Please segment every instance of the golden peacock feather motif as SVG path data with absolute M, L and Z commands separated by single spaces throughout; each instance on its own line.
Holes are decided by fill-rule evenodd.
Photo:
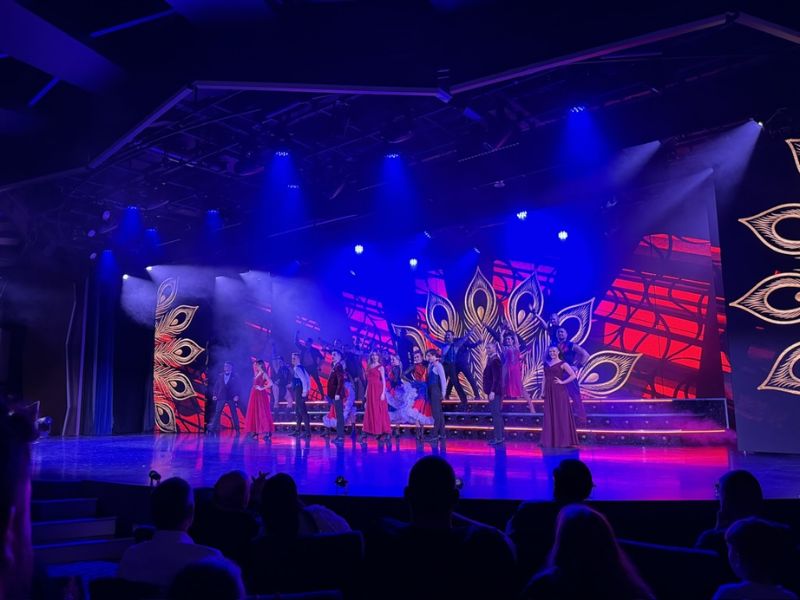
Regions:
M 171 308 L 177 297 L 178 291 L 178 279 L 168 278 L 162 282 L 158 289 L 156 313 L 153 382 L 155 409 L 155 422 L 159 430 L 165 432 L 177 432 L 177 425 L 174 404 L 197 396 L 190 378 L 178 369 L 192 364 L 205 350 L 192 339 L 179 337 L 191 324 L 199 307 L 183 305 Z
M 800 380 L 795 371 L 795 367 L 800 358 L 800 341 L 788 347 L 779 355 L 766 378 L 758 387 L 759 390 L 774 390 L 797 395 L 800 395 Z
M 794 203 L 789 203 L 776 206 L 750 217 L 740 219 L 738 220 L 752 230 L 761 243 L 770 249 L 778 253 L 796 256 L 800 254 L 800 240 L 787 238 L 780 234 L 777 229 L 778 225 L 783 221 L 789 219 L 800 219 L 800 204 Z
M 782 325 L 788 325 L 800 323 L 800 274 L 788 272 L 776 274 L 763 279 L 740 298 L 731 302 L 731 306 L 744 310 L 767 322 Z M 793 299 L 798 302 L 796 306 L 788 308 L 779 308 L 770 303 L 770 297 L 773 293 L 788 289 L 794 290 Z
M 428 293 L 425 314 L 431 337 L 438 342 L 443 342 L 445 330 L 452 330 L 456 336 L 465 334 L 464 322 L 472 332 L 472 340 L 480 343 L 471 352 L 473 373 L 478 387 L 482 388 L 481 374 L 487 361 L 486 344 L 495 343 L 491 331 L 500 321 L 500 304 L 496 292 L 478 267 L 465 293 L 463 317 L 459 315 L 450 300 L 432 292 Z M 523 374 L 523 387 L 536 398 L 541 395 L 545 354 L 550 343 L 549 335 L 543 324 L 544 297 L 535 272 L 514 287 L 504 308 L 505 321 L 509 328 L 520 337 L 526 350 L 522 354 Z M 622 388 L 627 382 L 640 355 L 614 351 L 600 351 L 591 358 L 580 374 L 588 393 L 593 396 L 606 396 Z M 593 299 L 565 308 L 558 313 L 560 325 L 574 319 L 579 322 L 572 341 L 581 344 L 585 342 L 591 330 L 591 319 L 594 303 Z M 428 344 L 422 332 L 413 327 L 393 325 L 395 333 L 405 329 L 420 348 L 426 348 Z M 469 389 L 467 380 L 461 375 L 460 380 L 465 389 Z M 482 394 L 484 390 L 480 389 L 475 392 Z

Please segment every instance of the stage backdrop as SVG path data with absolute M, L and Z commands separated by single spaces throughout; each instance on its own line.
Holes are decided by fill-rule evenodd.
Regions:
M 622 227 L 585 230 L 585 245 L 551 243 L 509 246 L 507 236 L 520 234 L 502 229 L 488 230 L 479 254 L 466 247 L 464 258 L 437 267 L 429 258 L 416 274 L 398 275 L 385 265 L 350 278 L 345 270 L 331 278 L 333 266 L 292 276 L 245 273 L 238 277 L 215 277 L 200 269 L 211 286 L 206 294 L 189 293 L 184 285 L 191 271 L 173 274 L 168 266 L 158 268 L 164 277 L 158 295 L 154 371 L 157 426 L 163 431 L 199 431 L 203 430 L 206 386 L 219 374 L 223 360 L 232 360 L 247 389 L 252 372 L 251 359 L 285 357 L 308 339 L 326 358 L 321 373 L 323 385 L 331 363 L 326 348 L 335 338 L 361 346 L 364 342 L 392 351 L 397 333 L 404 329 L 423 347 L 440 345 L 448 328 L 458 335 L 472 328 L 474 339 L 490 340 L 489 330 L 503 322 L 522 338 L 525 388 L 536 397 L 540 394 L 544 352 L 549 342 L 542 322 L 555 312 L 573 341 L 585 347 L 591 357 L 578 376 L 587 398 L 725 398 L 726 376 L 731 370 L 722 342 L 726 324 L 721 286 L 713 176 L 706 170 L 680 180 L 636 190 L 620 200 Z M 486 359 L 483 346 L 473 350 L 472 366 L 477 382 Z M 311 400 L 322 400 L 319 388 L 312 383 Z M 536 219 L 529 219 L 530 231 L 537 233 Z
M 765 132 L 760 137 L 741 185 L 733 188 L 720 201 L 719 207 L 725 286 L 729 300 L 729 336 L 738 440 L 740 450 L 800 453 L 800 372 L 797 366 L 800 355 L 797 326 L 800 322 L 800 275 L 797 268 L 800 255 L 800 141 L 769 138 Z

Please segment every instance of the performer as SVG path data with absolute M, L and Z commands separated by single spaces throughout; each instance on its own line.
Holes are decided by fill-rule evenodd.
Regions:
M 292 353 L 292 359 L 293 373 L 292 388 L 294 397 L 296 421 L 297 425 L 296 430 L 288 435 L 306 438 L 311 437 L 310 419 L 306 404 L 310 387 L 310 379 L 308 374 L 301 364 L 299 353 Z M 303 431 L 302 425 L 305 425 L 305 431 Z
M 355 400 L 364 402 L 364 397 L 366 385 L 366 379 L 362 359 L 362 354 L 356 346 L 352 346 L 344 353 L 345 370 L 351 381 L 355 390 Z
M 442 357 L 443 367 L 447 377 L 447 387 L 445 397 L 448 398 L 454 386 L 463 410 L 467 408 L 467 396 L 459 380 L 459 373 L 464 373 L 473 391 L 473 395 L 477 395 L 478 387 L 471 372 L 470 357 L 469 350 L 478 346 L 478 343 L 470 340 L 472 329 L 463 336 L 455 338 L 452 331 L 445 331 L 445 343 L 442 349 Z
M 578 439 L 573 415 L 570 409 L 569 398 L 567 387 L 577 377 L 571 366 L 560 358 L 559 349 L 554 346 L 550 346 L 544 365 L 543 391 L 544 401 L 544 415 L 542 433 L 540 445 L 547 448 L 554 448 L 577 447 Z
M 305 342 L 301 342 L 299 331 L 296 331 L 295 344 L 299 351 L 301 364 L 309 375 L 314 381 L 316 385 L 321 399 L 325 397 L 325 392 L 323 388 L 319 373 L 320 366 L 324 361 L 323 355 L 314 347 L 312 338 L 308 337 Z
M 483 392 L 487 394 L 493 425 L 493 437 L 488 444 L 493 445 L 499 445 L 504 443 L 504 420 L 502 414 L 503 382 L 503 368 L 496 343 L 486 343 L 486 349 L 488 358 L 483 373 Z
M 561 327 L 556 330 L 557 345 L 561 359 L 565 361 L 576 373 L 586 364 L 590 357 L 587 351 L 577 344 L 568 340 L 568 334 L 565 328 Z M 572 402 L 579 421 L 583 423 L 586 419 L 586 414 L 585 407 L 582 401 L 580 386 L 576 377 L 567 387 L 567 391 Z
M 390 422 L 395 425 L 413 422 L 409 414 L 409 410 L 416 398 L 416 391 L 412 385 L 403 379 L 402 363 L 399 355 L 391 355 L 387 372 L 387 400 L 389 411 Z M 399 437 L 400 433 L 398 426 L 393 428 L 394 436 Z
M 423 427 L 433 423 L 432 411 L 427 392 L 427 387 L 428 367 L 423 358 L 422 350 L 415 346 L 412 353 L 413 366 L 406 370 L 404 374 L 406 378 L 410 380 L 412 387 L 415 389 L 416 397 L 412 405 L 408 410 L 408 415 L 411 422 L 416 423 L 417 427 L 416 435 L 417 439 L 422 439 Z
M 292 373 L 289 367 L 285 363 L 284 359 L 279 355 L 275 355 L 273 359 L 272 369 L 274 380 L 272 390 L 274 402 L 274 408 L 277 412 L 281 400 L 285 402 L 287 410 L 291 410 L 293 404 L 291 388 L 292 386 Z
M 415 346 L 414 341 L 405 329 L 401 329 L 398 334 L 396 346 L 397 346 L 397 353 L 400 358 L 401 364 L 404 371 L 410 368 L 413 364 L 413 353 Z
M 427 390 L 433 417 L 433 431 L 426 441 L 431 442 L 442 441 L 446 440 L 445 424 L 442 405 L 446 390 L 446 377 L 444 369 L 440 361 L 438 350 L 431 349 L 426 352 L 426 357 L 428 361 L 428 365 Z
M 376 350 L 369 354 L 369 364 L 367 370 L 367 389 L 361 443 L 366 445 L 367 435 L 375 435 L 380 445 L 385 441 L 388 445 L 391 428 L 386 397 L 386 383 L 385 370 L 380 361 L 380 355 Z
M 346 374 L 344 368 L 344 363 L 341 351 L 335 348 L 332 353 L 333 366 L 327 382 L 328 384 L 327 396 L 330 403 L 332 404 L 330 412 L 322 419 L 326 427 L 331 427 L 335 425 L 336 433 L 335 442 L 340 443 L 344 441 L 344 426 L 345 422 L 344 405 L 347 394 L 345 386 Z M 332 420 L 329 418 L 333 416 Z
M 257 359 L 254 364 L 254 377 L 246 414 L 244 428 L 246 434 L 251 434 L 256 441 L 262 433 L 265 441 L 269 441 L 274 430 L 274 423 L 270 407 L 270 396 L 269 392 L 273 385 L 267 373 L 265 362 Z
M 218 376 L 215 384 L 212 398 L 216 405 L 214 418 L 208 429 L 209 432 L 219 432 L 221 423 L 221 417 L 226 405 L 230 407 L 232 426 L 238 435 L 240 431 L 238 413 L 238 408 L 240 397 L 240 388 L 238 376 L 233 372 L 233 364 L 229 361 L 225 361 L 223 368 L 223 373 Z
M 499 331 L 487 326 L 487 329 L 497 342 L 502 344 L 501 358 L 503 365 L 503 389 L 504 397 L 511 399 L 524 398 L 529 399 L 523 385 L 522 376 L 522 349 L 518 335 L 509 328 L 504 322 Z

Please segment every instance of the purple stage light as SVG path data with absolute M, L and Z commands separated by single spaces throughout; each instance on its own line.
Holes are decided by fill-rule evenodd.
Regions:
M 275 154 L 276 157 L 287 157 L 289 156 L 289 152 L 287 151 L 276 151 Z
M 397 153 L 387 153 L 385 156 L 390 159 L 395 159 L 399 158 L 400 155 Z
M 581 113 L 586 111 L 586 106 L 582 105 L 575 105 L 569 109 L 569 112 L 574 114 Z
M 565 230 L 560 230 L 557 235 L 559 240 L 563 242 L 567 240 L 568 236 L 568 232 Z

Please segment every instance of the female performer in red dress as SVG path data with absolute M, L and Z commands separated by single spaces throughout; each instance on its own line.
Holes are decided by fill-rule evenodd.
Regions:
M 254 439 L 258 439 L 259 435 L 263 434 L 265 440 L 270 440 L 274 429 L 274 423 L 270 407 L 270 395 L 269 391 L 272 386 L 272 382 L 267 374 L 264 360 L 257 360 L 254 364 L 255 374 L 251 391 L 245 419 L 244 430 L 246 434 L 251 434 Z
M 381 363 L 379 352 L 372 351 L 369 356 L 369 364 L 367 370 L 367 389 L 361 443 L 366 444 L 367 435 L 375 435 L 380 443 L 388 442 L 391 431 L 391 427 L 386 396 L 386 383 L 385 370 Z
M 416 391 L 416 398 L 407 412 L 409 419 L 417 425 L 416 437 L 421 440 L 424 425 L 432 425 L 433 421 L 431 405 L 427 395 L 427 383 L 428 369 L 427 365 L 424 361 L 422 351 L 415 346 L 412 353 L 413 359 L 413 366 L 406 370 L 405 374 L 411 381 L 412 385 Z

